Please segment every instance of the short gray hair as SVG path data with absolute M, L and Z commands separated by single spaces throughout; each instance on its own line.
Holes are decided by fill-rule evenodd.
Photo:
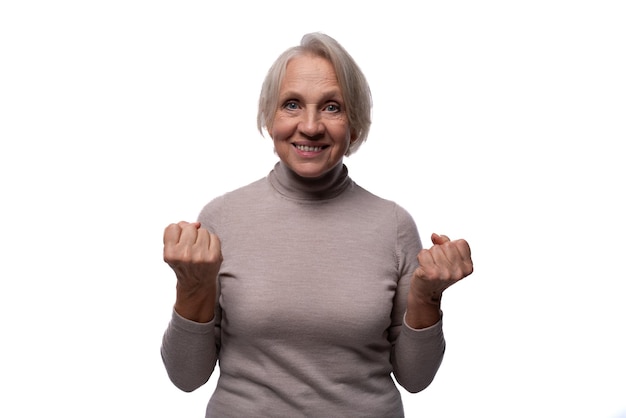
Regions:
M 352 57 L 336 40 L 329 36 L 321 33 L 310 33 L 304 35 L 299 46 L 292 47 L 283 52 L 276 60 L 270 68 L 263 83 L 259 100 L 257 119 L 257 126 L 262 135 L 264 127 L 268 131 L 272 129 L 273 118 L 278 107 L 278 99 L 280 87 L 288 63 L 292 58 L 309 53 L 329 60 L 334 68 L 343 97 L 347 114 L 348 122 L 351 132 L 356 138 L 350 145 L 346 152 L 346 156 L 354 153 L 367 138 L 371 123 L 372 100 L 369 85 L 363 73 Z

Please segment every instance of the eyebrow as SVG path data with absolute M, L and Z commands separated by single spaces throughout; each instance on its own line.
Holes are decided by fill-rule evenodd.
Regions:
M 322 93 L 321 102 L 332 100 L 340 102 L 343 102 L 344 100 L 340 90 L 338 89 L 332 89 Z M 285 100 L 291 98 L 301 99 L 302 95 L 296 91 L 288 90 L 278 96 L 280 100 Z

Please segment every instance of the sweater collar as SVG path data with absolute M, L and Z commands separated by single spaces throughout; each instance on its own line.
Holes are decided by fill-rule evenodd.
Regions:
M 348 175 L 348 170 L 345 165 L 339 164 L 329 172 L 318 178 L 309 178 L 301 177 L 283 163 L 279 161 L 270 173 L 269 178 L 270 184 L 282 195 L 297 200 L 324 200 L 331 199 L 337 196 L 352 185 L 352 181 Z

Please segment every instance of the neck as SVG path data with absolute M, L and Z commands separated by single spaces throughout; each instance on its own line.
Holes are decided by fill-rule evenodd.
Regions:
M 279 161 L 270 175 L 270 180 L 275 189 L 280 193 L 288 197 L 300 200 L 323 200 L 332 198 L 336 196 L 346 189 L 352 183 L 348 175 L 348 171 L 346 166 L 340 163 L 328 172 L 319 177 L 313 178 L 302 177 L 288 167 L 283 163 Z

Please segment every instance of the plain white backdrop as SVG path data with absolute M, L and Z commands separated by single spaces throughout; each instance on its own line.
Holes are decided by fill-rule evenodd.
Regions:
M 9 1 L 0 3 L 0 223 L 1 298 L 0 415 L 7 417 L 202 417 L 216 378 L 192 394 L 181 393 L 168 380 L 159 355 L 160 340 L 171 313 L 176 278 L 162 260 L 162 230 L 168 223 L 195 219 L 202 206 L 216 196 L 266 175 L 276 160 L 270 140 L 256 132 L 256 104 L 261 82 L 273 59 L 307 32 L 322 31 L 336 38 L 353 55 L 369 79 L 374 99 L 374 121 L 369 141 L 346 162 L 355 182 L 411 211 L 427 245 L 431 231 L 469 240 L 473 250 L 476 273 L 446 292 L 443 305 L 448 350 L 435 382 L 420 394 L 403 393 L 407 417 L 617 417 L 626 415 L 626 350 L 624 290 L 624 204 L 626 120 L 626 12 L 622 1 L 544 1 L 336 2 L 83 1 Z

